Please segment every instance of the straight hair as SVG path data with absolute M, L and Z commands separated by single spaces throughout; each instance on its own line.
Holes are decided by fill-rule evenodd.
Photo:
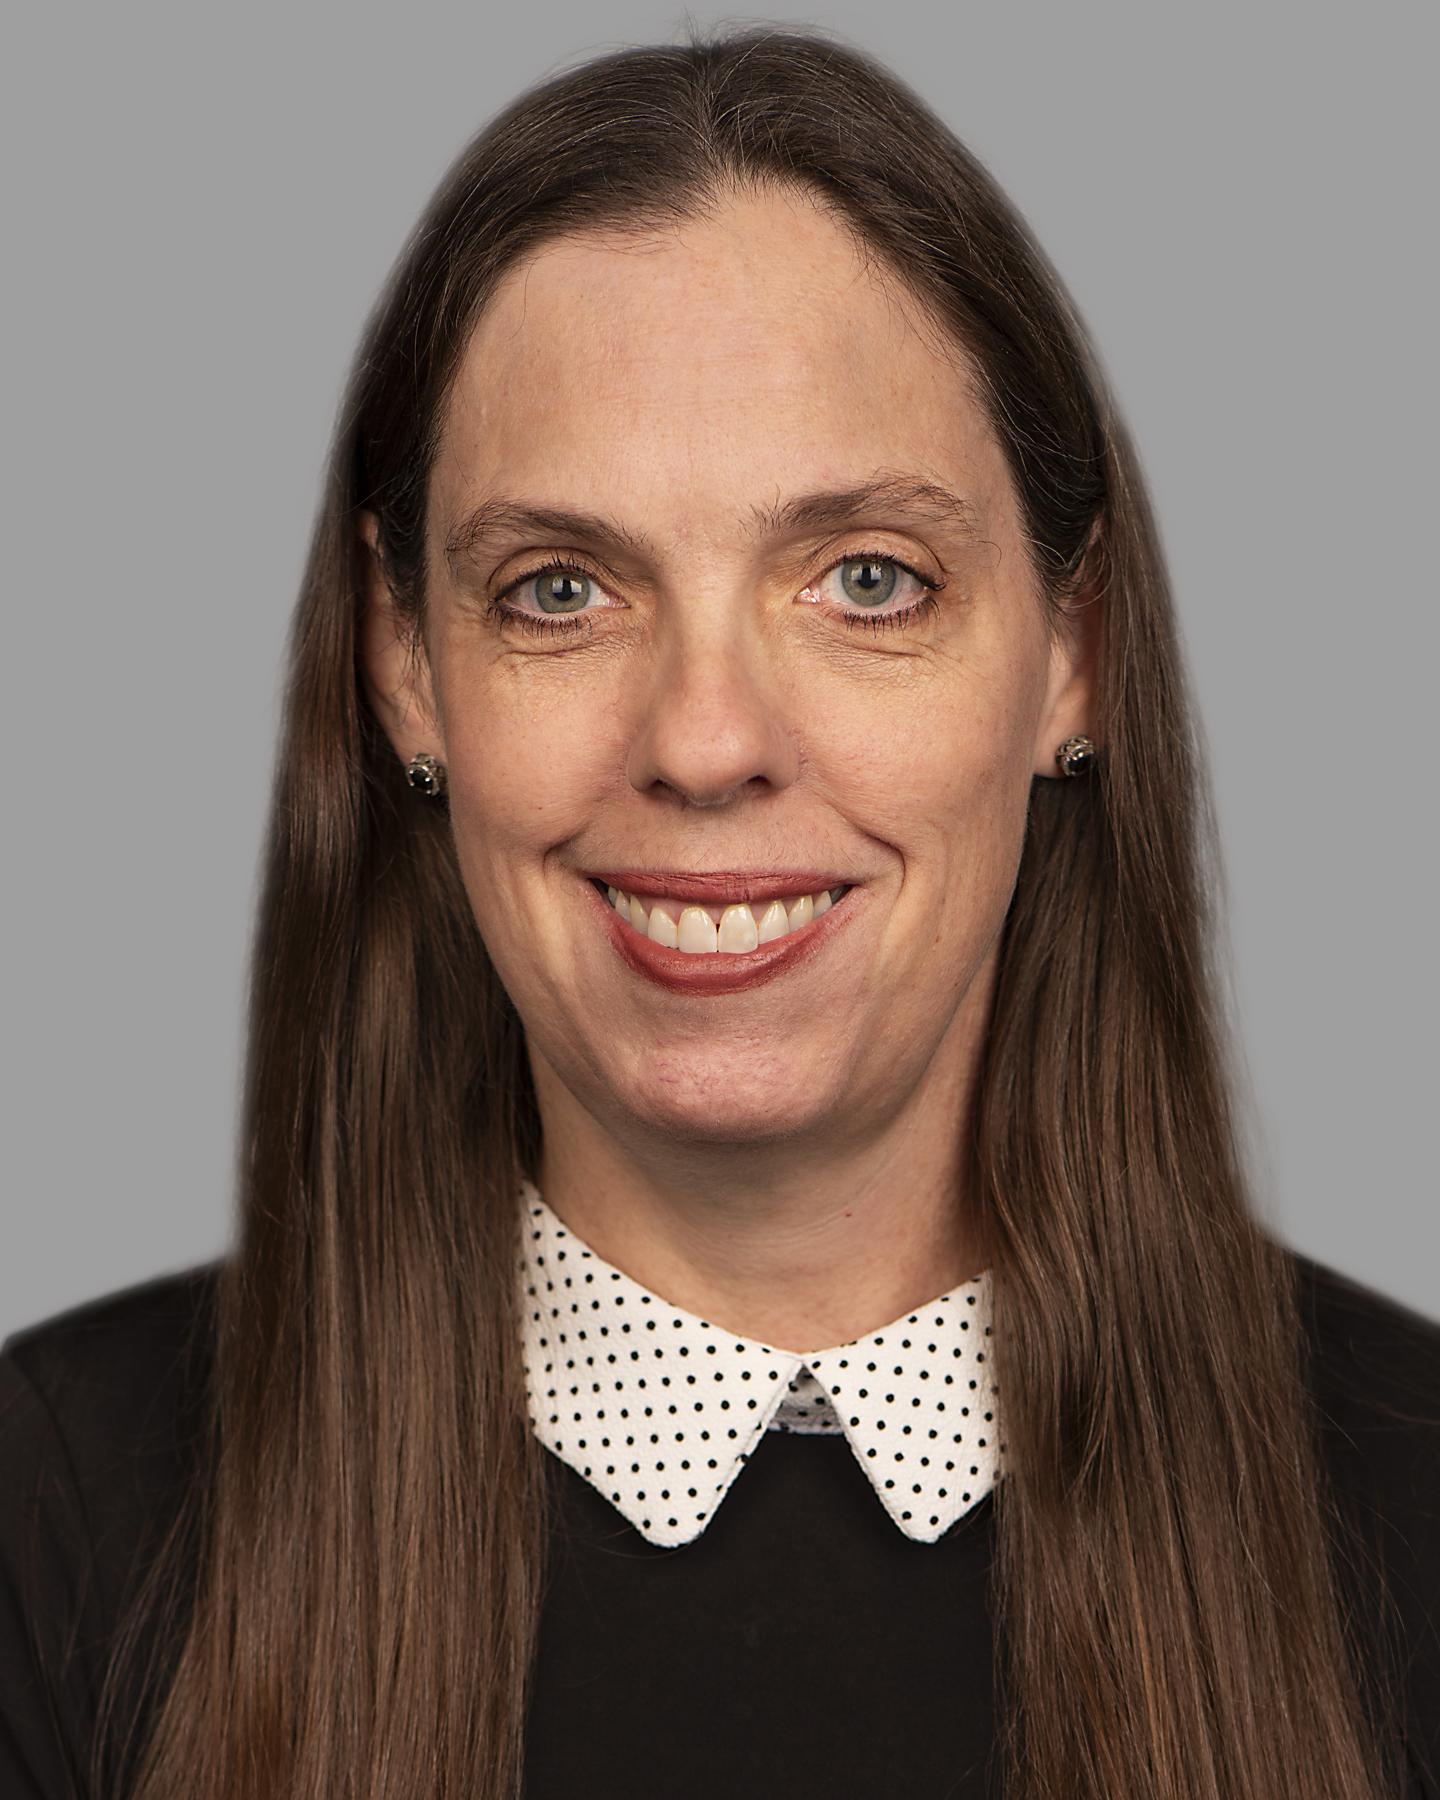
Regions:
M 779 187 L 822 202 L 867 257 L 902 281 L 966 360 L 1008 466 L 1048 620 L 1094 595 L 1104 600 L 1093 770 L 1084 781 L 1034 781 L 969 1145 L 976 1227 L 993 1248 L 994 1366 L 1006 1409 L 1007 1472 L 994 1497 L 998 1778 L 1008 1800 L 1382 1799 L 1400 1793 L 1401 1745 L 1382 1659 L 1356 1632 L 1337 1578 L 1335 1515 L 1306 1376 L 1296 1270 L 1249 1201 L 1216 944 L 1220 877 L 1213 809 L 1157 530 L 1135 452 L 1073 303 L 1016 209 L 946 123 L 876 59 L 818 30 L 751 27 L 607 53 L 550 76 L 507 105 L 462 151 L 414 228 L 366 324 L 341 407 L 296 610 L 252 958 L 234 1245 L 217 1272 L 212 1360 L 192 1485 L 114 1652 L 94 1754 L 95 1792 L 146 1617 L 172 1621 L 146 1677 L 148 1731 L 129 1718 L 134 1800 L 518 1800 L 553 1498 L 542 1451 L 526 1420 L 516 1273 L 518 1183 L 536 1174 L 541 1129 L 520 1021 L 487 956 L 462 886 L 446 804 L 419 801 L 365 697 L 356 660 L 365 571 L 357 517 L 376 513 L 385 575 L 417 643 L 425 641 L 427 489 L 457 367 L 495 283 L 531 251 L 568 233 L 648 233 L 704 217 L 730 195 Z

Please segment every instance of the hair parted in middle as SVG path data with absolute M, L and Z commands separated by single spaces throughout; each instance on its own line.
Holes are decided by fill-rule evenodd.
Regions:
M 549 1470 L 526 1424 L 515 1277 L 516 1187 L 536 1166 L 540 1127 L 520 1021 L 494 971 L 466 900 L 446 807 L 420 804 L 362 690 L 355 646 L 368 557 L 356 520 L 373 511 L 388 585 L 418 645 L 426 641 L 428 482 L 459 361 L 497 281 L 541 245 L 573 232 L 654 233 L 709 215 L 731 195 L 779 186 L 820 200 L 869 262 L 903 282 L 965 365 L 1008 466 L 1047 618 L 1102 600 L 1104 627 L 1090 780 L 1035 780 L 973 1123 L 968 1201 L 993 1247 L 997 1377 L 1007 1402 L 1007 1475 L 996 1495 L 995 1619 L 1000 1743 L 1008 1800 L 1382 1800 L 1396 1746 L 1372 1737 L 1366 1671 L 1383 1687 L 1378 1650 L 1353 1646 L 1328 1555 L 1326 1494 L 1301 1367 L 1296 1291 L 1283 1250 L 1254 1218 L 1240 1154 L 1215 952 L 1215 832 L 1168 580 L 1139 462 L 1073 305 L 1021 216 L 944 120 L 878 60 L 822 31 L 755 27 L 606 52 L 549 76 L 508 105 L 465 147 L 424 211 L 367 323 L 346 391 L 294 621 L 252 972 L 236 1246 L 221 1275 L 206 1472 L 173 1546 L 195 1541 L 199 1581 L 134 1790 L 137 1800 L 330 1800 L 385 1795 L 511 1800 L 519 1794 L 549 1526 Z

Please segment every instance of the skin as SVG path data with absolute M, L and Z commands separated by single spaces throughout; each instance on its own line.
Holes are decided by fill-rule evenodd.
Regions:
M 967 1206 L 964 1143 L 1033 777 L 1056 779 L 1055 747 L 1091 726 L 1097 605 L 1050 633 L 1002 453 L 973 394 L 964 357 L 891 273 L 863 266 L 844 228 L 808 197 L 768 190 L 729 198 L 711 218 L 641 240 L 582 235 L 549 244 L 503 279 L 466 347 L 428 497 L 428 647 L 411 653 L 372 553 L 361 640 L 366 690 L 402 762 L 425 750 L 446 763 L 457 852 L 479 932 L 524 1023 L 545 1135 L 538 1185 L 553 1210 L 603 1257 L 669 1300 L 737 1333 L 798 1353 L 826 1348 L 879 1329 L 988 1266 Z M 756 990 L 708 997 L 671 993 L 634 974 L 608 943 L 582 871 L 626 867 L 836 869 L 860 884 L 844 902 L 856 915 L 821 954 Z M 754 537 L 751 509 L 883 473 L 940 481 L 969 500 L 979 531 L 880 509 L 837 531 Z M 614 517 L 650 541 L 643 554 L 535 533 L 512 535 L 452 568 L 445 545 L 465 511 L 495 492 Z M 544 555 L 581 556 L 588 629 L 550 640 L 486 616 L 486 603 Z M 876 554 L 897 557 L 944 591 L 901 630 L 848 629 L 839 615 L 865 612 L 853 565 Z M 562 601 L 541 576 L 507 597 L 542 618 Z M 898 568 L 884 611 L 923 597 L 922 584 Z

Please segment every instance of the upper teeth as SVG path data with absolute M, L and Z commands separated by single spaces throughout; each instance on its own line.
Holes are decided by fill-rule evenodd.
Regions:
M 687 953 L 744 953 L 797 929 L 826 912 L 847 889 L 845 885 L 833 889 L 757 903 L 754 908 L 745 903 L 705 905 L 692 904 L 663 895 L 628 895 L 610 886 L 606 891 L 612 905 L 633 927 L 657 943 Z

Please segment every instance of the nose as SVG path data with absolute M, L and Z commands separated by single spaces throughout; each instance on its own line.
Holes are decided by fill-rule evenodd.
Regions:
M 797 723 L 780 667 L 753 618 L 746 623 L 747 607 L 717 604 L 711 612 L 697 607 L 683 620 L 659 629 L 653 660 L 635 695 L 635 723 L 628 760 L 629 781 L 638 792 L 667 788 L 691 807 L 723 806 L 759 782 L 780 790 L 794 780 L 800 765 Z

